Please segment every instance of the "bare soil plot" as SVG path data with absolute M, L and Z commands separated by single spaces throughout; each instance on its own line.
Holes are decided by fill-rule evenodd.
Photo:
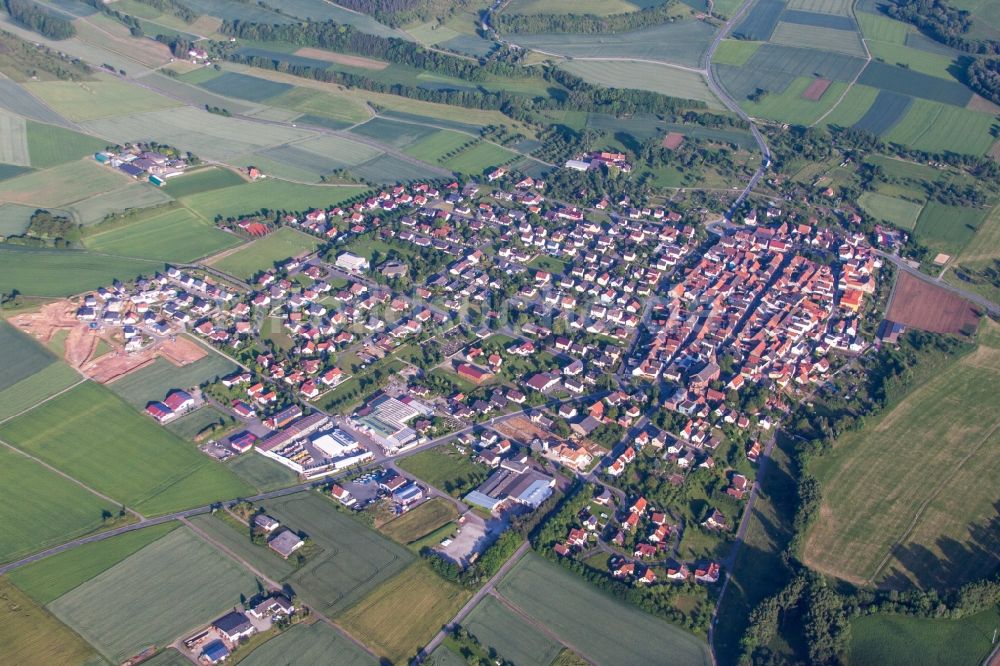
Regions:
M 526 417 L 516 417 L 494 427 L 495 429 L 510 437 L 524 443 L 530 442 L 535 438 L 543 438 L 553 437 L 553 434 L 539 427 L 533 423 Z
M 359 56 L 342 54 L 311 47 L 303 47 L 294 53 L 294 55 L 322 60 L 339 64 L 371 70 L 379 71 L 389 66 L 387 62 Z
M 831 85 L 832 81 L 828 79 L 819 78 L 814 80 L 802 94 L 803 99 L 814 101 L 820 100 Z
M 930 284 L 905 272 L 901 272 L 898 277 L 892 299 L 887 312 L 887 318 L 906 326 L 939 333 L 960 333 L 969 328 L 973 329 L 979 324 L 980 312 L 968 301 L 942 287 Z
M 207 351 L 196 343 L 186 338 L 179 337 L 161 342 L 154 347 L 135 354 L 128 354 L 118 351 L 101 357 L 83 367 L 83 372 L 99 383 L 109 383 L 139 368 L 151 364 L 156 357 L 161 356 L 177 366 L 185 366 L 207 356 Z
M 670 132 L 663 140 L 661 144 L 663 148 L 670 150 L 675 150 L 681 146 L 685 138 L 682 133 L 674 132 Z

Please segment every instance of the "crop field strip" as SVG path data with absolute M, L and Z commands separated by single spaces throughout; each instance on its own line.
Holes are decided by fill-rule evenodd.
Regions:
M 785 0 L 757 0 L 745 17 L 733 30 L 732 34 L 737 38 L 758 41 L 766 41 L 770 39 L 781 14 L 785 9 Z
M 368 190 L 367 186 L 341 186 L 301 184 L 272 179 L 223 188 L 186 197 L 181 200 L 188 208 L 207 219 L 214 219 L 216 215 L 227 217 L 251 213 L 265 208 L 272 210 L 306 210 L 337 205 Z
M 915 233 L 922 243 L 927 245 L 936 252 L 943 252 L 953 257 L 959 255 L 975 236 L 976 231 L 980 228 L 988 212 L 987 210 L 958 206 L 949 206 L 931 200 L 923 209 L 916 222 Z
M 366 526 L 342 513 L 332 504 L 333 500 L 321 496 L 315 492 L 306 491 L 301 493 L 261 503 L 265 511 L 286 525 L 304 533 L 323 551 L 294 572 L 287 580 L 311 606 L 326 614 L 338 614 L 352 606 L 385 581 L 400 572 L 412 561 L 414 556 L 401 546 L 395 544 Z
M 101 386 L 89 382 L 80 385 L 27 413 L 0 426 L 0 438 L 41 459 L 72 477 L 142 513 L 153 515 L 247 494 L 253 490 L 220 464 L 206 457 Z
M 170 196 L 155 186 L 140 182 L 131 182 L 117 189 L 65 205 L 64 210 L 69 213 L 74 221 L 85 226 L 95 225 L 104 221 L 108 216 L 130 209 L 138 210 L 160 206 L 173 200 Z M 157 253 L 140 253 L 127 255 L 152 259 L 161 257 L 150 256 Z
M 648 90 L 675 97 L 703 101 L 712 109 L 723 109 L 722 104 L 709 88 L 706 81 L 700 74 L 651 63 L 628 61 L 594 61 L 572 60 L 562 65 L 562 68 L 592 83 L 608 87 L 625 88 Z
M 110 117 L 132 113 L 140 113 L 174 107 L 178 104 L 170 99 L 118 80 L 98 80 L 81 82 L 58 81 L 31 83 L 24 84 L 27 90 L 49 105 L 66 118 L 78 122 Z
M 859 83 L 879 88 L 883 90 L 895 92 L 959 107 L 963 107 L 971 100 L 972 93 L 969 89 L 954 81 L 945 81 L 937 77 L 879 62 L 873 60 L 859 77 Z
M 716 65 L 716 71 L 728 91 L 740 102 L 759 87 L 774 93 L 781 93 L 797 76 L 818 77 L 845 82 L 853 80 L 866 64 L 864 59 L 843 54 L 772 44 L 763 44 L 750 57 L 744 66 L 736 67 L 725 65 Z
M 91 155 L 105 148 L 107 143 L 97 138 L 55 125 L 44 124 L 29 120 L 26 126 L 27 142 L 32 166 L 43 169 L 78 160 Z
M 160 356 L 150 364 L 135 370 L 107 385 L 109 389 L 138 410 L 142 410 L 150 401 L 162 400 L 168 390 L 179 388 L 189 389 L 199 386 L 203 383 L 212 381 L 239 370 L 237 365 L 215 351 L 209 351 L 205 357 L 183 366 L 178 366 Z
M 45 207 L 58 208 L 99 194 L 121 189 L 134 181 L 122 173 L 110 168 L 98 165 L 93 159 L 84 159 L 40 171 L 32 172 L 16 178 L 0 182 L 0 201 Z
M 56 357 L 48 350 L 39 344 L 29 336 L 5 321 L 0 320 L 0 390 L 7 389 L 28 378 L 56 362 Z
M 599 663 L 655 663 L 668 653 L 673 664 L 710 664 L 711 658 L 707 644 L 692 634 L 629 605 L 617 601 L 591 586 L 583 579 L 529 552 L 496 586 L 502 597 L 547 628 L 575 651 Z M 644 636 L 642 641 L 632 640 L 637 635 Z
M 30 158 L 27 140 L 27 130 L 25 118 L 5 112 L 0 112 L 0 163 L 12 164 L 22 166 L 30 166 Z
M 39 604 L 46 605 L 105 571 L 178 527 L 178 522 L 170 521 L 101 540 L 83 544 L 69 551 L 64 551 L 13 570 L 7 575 L 10 580 Z
M 770 39 L 770 43 L 800 48 L 811 48 L 834 53 L 839 53 L 860 58 L 866 58 L 866 53 L 858 33 L 852 30 L 848 30 L 785 22 L 781 21 L 775 26 Z
M 531 624 L 505 606 L 493 596 L 485 596 L 464 620 L 461 625 L 477 638 L 480 643 L 488 648 L 494 648 L 503 658 L 524 666 L 549 666 L 563 648 L 562 644 L 555 641 Z
M 852 664 L 881 664 L 887 666 L 903 666 L 907 664 L 979 664 L 985 662 L 993 647 L 990 640 L 996 627 L 1000 624 L 1000 611 L 995 608 L 957 620 L 947 619 L 933 619 L 883 614 L 857 617 L 851 621 L 850 643 L 847 654 Z
M 876 192 L 865 192 L 858 200 L 859 205 L 870 215 L 876 219 L 885 220 L 901 228 L 912 231 L 916 225 L 920 213 L 923 208 L 923 204 L 917 203 L 894 197 L 887 196 Z
M 931 152 L 949 151 L 983 156 L 990 149 L 995 139 L 991 133 L 996 117 L 987 114 L 916 98 L 906 114 L 883 138 L 887 140 L 909 145 L 916 149 Z
M 279 663 L 317 664 L 329 661 L 332 655 L 336 655 L 337 666 L 376 666 L 378 662 L 352 642 L 346 639 L 325 622 L 315 622 L 311 624 L 300 623 L 265 643 L 243 658 L 240 663 L 246 666 L 270 666 Z
M 877 135 L 883 135 L 893 127 L 905 116 L 913 101 L 911 97 L 891 91 L 880 90 L 871 105 L 861 118 L 853 124 L 854 128 L 864 130 Z
M 951 363 L 929 380 L 911 391 L 899 404 L 861 430 L 841 438 L 833 452 L 814 467 L 825 491 L 821 509 L 824 519 L 810 529 L 804 547 L 805 561 L 817 570 L 850 581 L 914 582 L 924 587 L 956 584 L 993 570 L 1000 543 L 990 543 L 982 527 L 994 514 L 992 487 L 977 480 L 1000 472 L 999 439 L 996 423 L 1000 422 L 1000 395 L 993 389 L 1000 378 L 1000 336 L 987 320 L 979 349 Z M 942 469 L 942 473 L 928 480 L 926 469 Z M 966 410 L 974 407 L 977 419 L 965 419 Z
M 3 647 L 5 661 L 12 664 L 50 664 L 91 663 L 97 656 L 92 647 L 47 611 L 35 604 L 5 578 L 0 577 L 0 597 L 4 602 L 0 607 L 0 643 Z
M 247 279 L 260 272 L 271 269 L 275 263 L 315 249 L 319 244 L 319 240 L 298 231 L 285 226 L 276 231 L 241 248 L 210 264 L 218 269 L 242 279 Z
M 173 262 L 187 263 L 242 243 L 240 238 L 224 231 L 196 217 L 187 209 L 177 208 L 164 212 L 160 212 L 118 228 L 86 238 L 86 245 L 89 249 L 112 254 Z
M 213 166 L 187 173 L 182 177 L 169 179 L 163 189 L 166 193 L 175 198 L 179 198 L 236 185 L 247 182 L 243 177 L 228 169 Z
M 472 595 L 472 591 L 442 579 L 422 561 L 415 561 L 401 572 L 381 584 L 343 614 L 340 619 L 344 626 L 351 634 L 396 664 L 408 659 L 427 643 L 441 627 L 446 624 Z
M 68 296 L 105 286 L 115 280 L 129 281 L 141 275 L 152 276 L 155 272 L 164 268 L 163 264 L 128 258 L 110 257 L 82 251 L 37 249 L 6 246 L 0 248 L 0 292 L 9 292 L 15 289 L 25 295 L 51 297 Z
M 238 602 L 241 594 L 250 596 L 256 591 L 256 583 L 252 575 L 186 528 L 178 528 L 47 605 L 53 613 L 85 638 L 112 662 L 120 662 L 149 645 L 165 645 L 199 623 L 211 621 L 227 608 Z
M 81 375 L 69 365 L 60 361 L 56 361 L 0 391 L 0 420 L 7 419 L 31 408 L 61 391 L 82 380 Z
M 814 79 L 799 77 L 792 81 L 781 94 L 769 94 L 757 102 L 744 101 L 742 106 L 751 116 L 774 119 L 801 125 L 810 125 L 816 121 L 835 104 L 845 89 L 847 84 L 833 81 L 818 100 L 806 98 L 806 93 L 814 83 Z
M 242 455 L 227 461 L 226 466 L 239 477 L 256 488 L 261 492 L 265 492 L 294 485 L 299 481 L 296 474 L 288 468 L 261 455 Z

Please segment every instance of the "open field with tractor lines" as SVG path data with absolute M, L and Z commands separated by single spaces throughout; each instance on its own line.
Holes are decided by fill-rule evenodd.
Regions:
M 124 226 L 88 237 L 85 243 L 89 249 L 118 255 L 185 263 L 213 254 L 241 243 L 242 239 L 224 231 L 196 217 L 185 208 L 153 213 L 155 214 Z
M 247 279 L 260 272 L 272 269 L 275 263 L 314 250 L 319 244 L 319 240 L 288 227 L 283 227 L 263 238 L 254 241 L 248 245 L 211 263 L 215 268 L 240 278 Z

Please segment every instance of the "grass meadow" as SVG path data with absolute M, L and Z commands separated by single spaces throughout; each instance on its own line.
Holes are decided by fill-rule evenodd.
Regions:
M 309 185 L 273 179 L 238 185 L 195 194 L 181 199 L 187 206 L 207 219 L 214 220 L 218 215 L 224 218 L 254 213 L 262 209 L 277 210 L 302 210 L 337 205 L 366 191 L 365 187 Z
M 162 263 L 145 261 L 136 259 L 104 256 L 82 251 L 50 250 L 9 247 L 0 248 L 0 292 L 9 292 L 16 289 L 22 294 L 33 296 L 58 297 L 76 294 L 110 284 L 115 278 L 126 282 L 140 275 L 151 275 L 164 267 Z
M 0 182 L 0 201 L 46 207 L 59 207 L 94 196 L 101 193 L 119 189 L 133 181 L 128 176 L 117 170 L 102 166 L 92 159 L 84 159 L 40 171 L 33 172 L 18 177 Z
M 33 407 L 40 402 L 81 380 L 81 375 L 68 365 L 59 360 L 46 366 L 42 369 L 0 391 L 0 420 L 9 418 L 23 411 Z
M 590 82 L 601 86 L 647 90 L 678 98 L 698 100 L 706 103 L 710 109 L 723 109 L 722 104 L 709 88 L 705 79 L 699 74 L 652 63 L 629 61 L 588 61 L 572 60 L 563 64 L 562 68 Z
M 816 121 L 835 104 L 847 85 L 841 82 L 833 82 L 825 92 L 820 100 L 803 99 L 803 94 L 814 80 L 807 77 L 797 77 L 782 93 L 765 95 L 759 102 L 742 101 L 741 105 L 750 116 L 772 119 L 799 125 L 810 125 Z
M 106 147 L 107 142 L 91 136 L 53 125 L 44 124 L 28 120 L 27 125 L 27 141 L 32 166 L 42 169 L 77 160 L 97 152 Z
M 314 492 L 305 492 L 261 503 L 266 512 L 291 528 L 307 535 L 323 552 L 295 571 L 287 580 L 305 601 L 324 614 L 338 614 L 356 603 L 386 580 L 397 574 L 411 562 L 414 556 L 404 548 L 395 544 L 361 523 L 341 512 L 331 499 Z
M 79 546 L 71 550 L 56 554 L 11 571 L 7 576 L 10 580 L 39 604 L 46 605 L 91 579 L 177 528 L 180 524 L 174 520 Z
M 4 661 L 11 664 L 79 664 L 88 663 L 97 657 L 93 649 L 80 637 L 45 610 L 34 603 L 23 593 L 4 578 L 0 578 L 0 629 L 0 643 L 3 647 Z
M 861 429 L 841 437 L 833 451 L 816 462 L 813 469 L 824 489 L 820 513 L 822 517 L 809 531 L 804 547 L 804 561 L 817 570 L 859 584 L 869 581 L 893 585 L 952 586 L 987 574 L 995 568 L 1000 547 L 995 531 L 990 535 L 986 523 L 995 515 L 993 485 L 981 481 L 1000 474 L 1000 437 L 996 425 L 1000 420 L 1000 394 L 993 388 L 1000 379 L 1000 335 L 996 335 L 997 325 L 984 321 L 985 333 L 978 349 L 941 369 L 935 376 L 910 392 L 900 403 Z
M 0 390 L 9 388 L 48 366 L 57 360 L 52 353 L 29 336 L 12 325 L 4 321 L 0 321 L 0 367 Z
M 251 494 L 253 489 L 229 471 L 166 430 L 100 385 L 88 382 L 73 389 L 0 427 L 0 438 L 38 457 L 91 487 L 143 513 L 152 515 Z
M 452 444 L 444 444 L 399 460 L 399 467 L 435 487 L 450 493 L 451 489 L 473 487 L 486 479 L 490 472 L 487 466 L 473 462 L 468 455 L 462 454 Z
M 480 142 L 461 151 L 456 155 L 441 161 L 444 166 L 457 173 L 476 176 L 481 174 L 485 171 L 508 163 L 519 157 L 516 153 L 486 142 Z
M 816 49 L 829 52 L 840 53 L 861 58 L 867 57 L 858 32 L 833 28 L 782 22 L 778 22 L 769 41 L 773 43 L 792 47 Z
M 19 116 L 0 111 L 0 163 L 18 165 L 24 167 L 31 165 L 27 140 L 26 123 L 25 119 Z
M 328 662 L 335 654 L 337 666 L 375 666 L 376 660 L 340 634 L 336 629 L 323 622 L 316 622 L 312 624 L 300 623 L 265 643 L 243 658 L 240 663 L 246 666 L 271 666 L 278 663 L 301 664 L 315 664 Z
M 136 210 L 161 206 L 172 201 L 171 197 L 155 186 L 147 183 L 137 182 L 130 182 L 114 190 L 98 194 L 67 205 L 65 209 L 77 223 L 87 226 L 95 225 L 106 220 L 110 215 L 131 209 Z
M 293 485 L 298 482 L 298 477 L 293 471 L 261 455 L 251 454 L 245 454 L 230 460 L 225 464 L 233 473 L 262 492 Z
M 186 209 L 179 208 L 163 212 L 159 212 L 138 221 L 89 237 L 86 241 L 87 247 L 92 250 L 118 255 L 175 262 L 189 262 L 234 246 L 242 242 L 240 238 L 198 218 Z
M 482 645 L 488 648 L 494 648 L 503 658 L 524 666 L 549 666 L 564 647 L 491 596 L 487 596 L 480 601 L 463 622 L 462 626 L 475 636 Z
M 461 133 L 448 130 L 438 130 L 433 133 L 422 138 L 406 146 L 403 151 L 418 159 L 431 163 L 441 163 L 448 154 L 457 150 L 468 143 L 476 141 L 476 138 Z
M 17 559 L 75 537 L 95 531 L 104 525 L 103 511 L 117 512 L 117 507 L 32 460 L 5 447 L 0 447 L 0 483 L 4 489 L 6 501 L 0 504 L 0 520 L 3 526 L 4 537 L 0 544 L 0 561 L 4 562 Z
M 151 364 L 134 371 L 107 385 L 115 394 L 141 411 L 150 401 L 163 399 L 168 391 L 179 388 L 188 390 L 236 371 L 238 366 L 214 351 L 209 351 L 206 356 L 192 363 L 182 366 L 177 366 L 162 357 L 157 359 Z
M 858 665 L 905 666 L 912 664 L 935 664 L 955 666 L 977 666 L 984 661 L 992 649 L 991 640 L 994 631 L 1000 624 L 1000 609 L 994 609 L 957 620 L 945 619 L 930 619 L 893 615 L 862 616 L 851 620 L 851 634 L 848 652 L 849 663 Z
M 725 39 L 719 45 L 713 55 L 713 63 L 740 66 L 744 65 L 763 43 L 759 41 L 754 41 L 731 39 Z
M 876 100 L 879 90 L 872 87 L 856 84 L 851 86 L 843 98 L 824 119 L 825 125 L 844 127 L 850 127 L 861 121 Z
M 161 189 L 175 198 L 185 197 L 204 192 L 242 184 L 246 182 L 241 176 L 228 169 L 213 166 L 188 173 L 178 177 L 168 179 L 167 184 Z
M 339 618 L 346 630 L 378 653 L 396 663 L 401 663 L 413 656 L 446 624 L 472 595 L 472 591 L 440 578 L 423 561 L 417 561 L 394 577 L 381 584 Z
M 936 252 L 943 252 L 953 257 L 958 255 L 971 241 L 982 224 L 987 212 L 981 209 L 947 206 L 932 200 L 923 209 L 916 223 L 915 232 L 918 239 Z
M 293 559 L 286 560 L 266 546 L 258 545 L 250 541 L 250 531 L 248 525 L 241 530 L 219 515 L 203 514 L 190 519 L 192 524 L 205 533 L 214 541 L 219 543 L 265 575 L 275 580 L 283 580 L 295 570 L 296 565 Z M 291 524 L 290 528 L 294 530 L 295 526 Z
M 178 103 L 168 98 L 121 81 L 104 79 L 95 81 L 76 82 L 68 81 L 55 81 L 24 84 L 27 90 L 38 97 L 64 117 L 75 122 L 79 122 L 133 113 L 139 113 L 175 107 Z
M 889 141 L 905 144 L 917 149 L 932 152 L 948 151 L 982 156 L 989 150 L 995 140 L 990 131 L 996 121 L 995 116 L 922 99 L 915 99 L 906 114 L 883 138 Z
M 888 196 L 874 192 L 866 192 L 857 200 L 863 210 L 874 218 L 887 221 L 902 229 L 913 230 L 924 204 L 917 203 L 894 197 Z
M 120 662 L 151 645 L 166 645 L 192 627 L 212 620 L 240 601 L 240 595 L 252 596 L 257 588 L 255 578 L 226 556 L 185 528 L 175 530 L 57 599 L 48 606 L 51 611 L 85 638 L 112 662 Z
M 529 552 L 498 584 L 497 591 L 512 604 L 546 627 L 557 637 L 576 648 L 588 659 L 597 663 L 657 663 L 668 653 L 672 664 L 711 664 L 712 660 L 707 644 L 700 638 L 610 597 L 588 584 L 585 580 Z M 634 636 L 643 636 L 643 641 L 634 640 Z
M 459 517 L 458 511 L 452 503 L 442 498 L 432 498 L 404 514 L 381 526 L 380 531 L 384 534 L 397 542 L 405 545 L 414 542 L 431 533 Z
M 281 227 L 273 233 L 211 263 L 217 269 L 243 279 L 248 279 L 256 274 L 273 268 L 274 264 L 294 256 L 314 250 L 319 244 L 318 239 L 287 227 Z

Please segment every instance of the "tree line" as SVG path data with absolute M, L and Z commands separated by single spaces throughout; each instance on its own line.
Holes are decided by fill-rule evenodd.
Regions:
M 969 86 L 978 94 L 995 103 L 1000 105 L 1000 58 L 984 58 L 974 60 L 969 66 L 966 71 Z
M 51 12 L 30 0 L 4 0 L 4 7 L 13 20 L 17 23 L 42 35 L 51 39 L 58 40 L 68 39 L 76 34 L 76 30 L 70 21 Z
M 593 14 L 520 14 L 494 13 L 493 18 L 494 27 L 501 33 L 511 33 L 528 34 L 551 33 L 602 34 L 633 31 L 662 24 L 674 20 L 673 16 L 675 0 L 670 0 L 663 4 L 645 8 L 637 11 L 601 16 Z
M 163 13 L 171 14 L 189 24 L 198 19 L 200 15 L 189 7 L 178 0 L 137 0 L 140 2 L 156 9 Z
M 886 13 L 893 18 L 913 24 L 923 32 L 937 41 L 958 50 L 976 54 L 1000 54 L 1000 40 L 977 40 L 966 37 L 972 25 L 971 12 L 954 8 L 945 0 L 894 0 L 884 8 Z

